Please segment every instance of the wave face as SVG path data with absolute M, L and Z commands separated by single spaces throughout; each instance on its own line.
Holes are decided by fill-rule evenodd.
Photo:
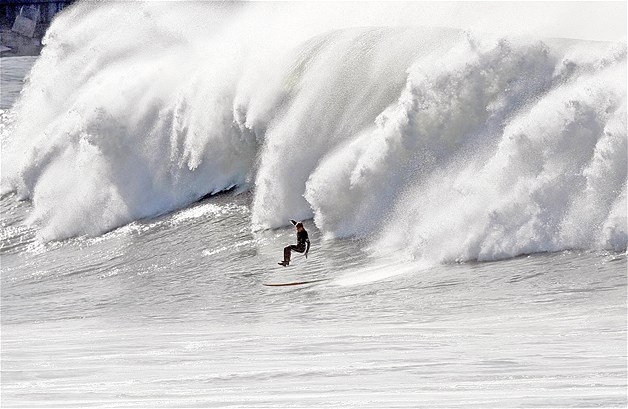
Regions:
M 626 45 L 579 41 L 512 38 L 447 29 L 385 26 L 350 28 L 356 23 L 304 8 L 299 15 L 285 6 L 190 4 L 181 9 L 157 3 L 77 4 L 56 18 L 45 39 L 45 46 L 14 109 L 16 118 L 3 138 L 2 189 L 34 202 L 31 219 L 43 241 L 100 234 L 140 218 L 150 217 L 182 207 L 206 195 L 235 187 L 253 192 L 252 229 L 282 227 L 290 219 L 311 219 L 329 237 L 369 237 L 375 250 L 441 262 L 496 259 L 528 253 L 576 248 L 625 250 L 627 241 L 626 214 Z

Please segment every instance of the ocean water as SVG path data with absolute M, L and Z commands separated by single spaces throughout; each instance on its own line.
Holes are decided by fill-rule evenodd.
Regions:
M 526 37 L 384 23 L 373 16 L 342 16 L 276 5 L 146 4 L 79 4 L 63 11 L 49 29 L 41 57 L 1 58 L 2 228 L 0 238 L 1 276 L 1 405 L 5 407 L 623 407 L 627 406 L 626 43 Z M 313 244 L 308 259 L 296 253 L 290 267 L 277 266 L 284 246 L 296 240 L 288 219 L 303 219 Z M 303 286 L 270 287 L 263 284 L 323 279 Z

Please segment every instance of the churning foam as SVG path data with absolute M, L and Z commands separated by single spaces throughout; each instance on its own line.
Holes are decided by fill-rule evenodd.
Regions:
M 15 108 L 17 117 L 11 134 L 3 141 L 2 190 L 33 201 L 31 220 L 44 240 L 98 234 L 143 217 L 150 217 L 187 205 L 203 196 L 236 186 L 253 191 L 252 229 L 279 227 L 290 219 L 311 219 L 328 237 L 370 236 L 377 251 L 395 251 L 433 261 L 506 258 L 518 254 L 574 248 L 626 249 L 626 45 L 578 41 L 507 38 L 448 29 L 401 27 L 357 27 L 357 22 L 308 11 L 300 15 L 270 6 L 186 4 L 185 10 L 156 3 L 78 4 L 56 18 L 45 39 L 46 45 Z

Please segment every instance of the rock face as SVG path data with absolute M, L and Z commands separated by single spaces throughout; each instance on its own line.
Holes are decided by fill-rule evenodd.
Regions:
M 38 55 L 42 48 L 41 41 L 48 27 L 56 14 L 75 1 L 73 0 L 14 0 L 10 1 L 3 1 L 0 5 L 0 57 Z
M 11 31 L 26 37 L 34 37 L 36 26 L 41 14 L 38 8 L 30 6 L 28 7 L 22 7 L 20 13 L 16 17 Z

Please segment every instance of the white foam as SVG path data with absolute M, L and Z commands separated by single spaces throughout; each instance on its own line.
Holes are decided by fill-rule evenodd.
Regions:
M 348 16 L 337 12 L 351 5 L 262 5 L 196 4 L 180 9 L 157 3 L 79 3 L 56 18 L 45 39 L 46 46 L 31 73 L 21 97 L 2 132 L 2 192 L 14 191 L 34 204 L 30 220 L 44 240 L 84 235 L 95 236 L 138 219 L 155 216 L 186 206 L 202 196 L 234 187 L 253 191 L 252 229 L 264 229 L 311 217 L 326 237 L 372 236 L 374 248 L 408 252 L 431 262 L 508 257 L 523 253 L 578 248 L 626 249 L 626 45 L 566 40 L 518 39 L 446 29 L 407 27 L 408 20 L 391 18 L 376 4 Z M 212 214 L 203 208 L 179 214 L 180 220 Z
M 536 252 L 555 251 L 571 248 L 606 248 L 625 249 L 625 207 L 619 212 L 626 183 L 625 58 L 597 72 L 577 75 L 570 81 L 563 81 L 508 120 L 494 152 L 486 160 L 484 155 L 467 155 L 444 171 L 434 173 L 425 181 L 408 190 L 405 197 L 397 204 L 393 223 L 384 235 L 379 245 L 405 248 L 413 251 L 416 257 L 439 261 L 470 260 L 489 260 Z M 407 236 L 397 233 L 403 229 L 407 232 Z

